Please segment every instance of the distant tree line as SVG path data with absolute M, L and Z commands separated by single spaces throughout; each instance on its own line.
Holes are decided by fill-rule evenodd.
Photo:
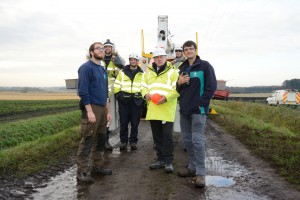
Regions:
M 286 89 L 298 89 L 296 90 L 300 91 L 300 79 L 292 79 L 290 80 L 285 80 L 282 85 L 283 88 Z
M 289 80 L 285 80 L 282 84 L 281 86 L 260 86 L 242 87 L 227 87 L 225 88 L 231 92 L 229 93 L 270 93 L 274 91 L 274 90 L 287 89 L 295 89 L 299 91 L 300 91 L 300 79 L 293 79 Z
M 35 93 L 35 91 L 39 92 L 44 91 L 67 91 L 66 87 L 62 86 L 63 87 L 0 87 L 0 91 L 11 91 L 26 92 L 30 92 L 34 91 Z

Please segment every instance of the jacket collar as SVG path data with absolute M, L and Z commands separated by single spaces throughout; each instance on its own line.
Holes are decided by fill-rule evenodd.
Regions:
M 160 68 L 164 67 L 163 68 L 162 72 L 161 70 L 159 74 L 164 73 L 170 69 L 172 68 L 172 66 L 170 62 L 169 61 L 165 61 L 167 62 Z M 153 62 L 151 66 L 148 67 L 149 69 L 156 73 L 157 71 L 157 66 L 155 62 Z
M 188 59 L 186 59 L 179 68 L 181 71 L 186 71 L 184 69 L 188 67 L 189 65 Z M 197 54 L 196 59 L 192 65 L 190 67 L 191 69 L 196 66 L 199 65 L 200 65 L 201 61 L 200 57 L 199 57 Z
M 131 65 L 126 65 L 123 70 L 126 71 L 131 71 L 130 66 Z M 137 69 L 137 74 L 139 72 L 143 73 L 143 71 L 138 65 L 136 71 Z

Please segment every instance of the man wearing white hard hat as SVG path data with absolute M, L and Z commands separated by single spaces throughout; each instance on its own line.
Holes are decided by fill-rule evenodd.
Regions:
M 120 150 L 122 151 L 127 150 L 127 144 L 129 143 L 132 150 L 137 150 L 138 134 L 138 128 L 140 120 L 141 114 L 141 109 L 144 102 L 141 93 L 141 85 L 142 77 L 144 72 L 138 65 L 139 61 L 139 57 L 137 53 L 131 53 L 129 56 L 129 65 L 126 65 L 123 70 L 121 70 L 116 78 L 114 85 L 114 92 L 118 101 L 119 108 L 120 124 L 120 143 L 121 141 Z M 128 139 L 129 131 L 128 125 L 130 122 L 130 135 Z
M 157 156 L 157 161 L 148 167 L 152 170 L 164 168 L 166 173 L 173 173 L 173 138 L 172 134 L 173 130 L 173 125 L 175 118 L 176 107 L 178 94 L 176 90 L 176 84 L 178 77 L 178 73 L 173 67 L 171 63 L 167 61 L 166 54 L 165 50 L 161 48 L 155 48 L 152 54 L 154 61 L 148 68 L 147 72 L 144 75 L 142 83 L 142 95 L 148 102 L 148 108 L 147 112 L 146 119 L 150 121 L 151 128 L 154 141 L 156 146 Z

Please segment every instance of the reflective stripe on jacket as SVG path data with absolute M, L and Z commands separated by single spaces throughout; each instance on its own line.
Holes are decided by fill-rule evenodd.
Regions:
M 113 55 L 109 57 L 107 57 L 103 58 L 108 60 L 104 60 L 104 64 L 107 71 L 109 79 L 110 78 L 116 78 L 118 74 L 119 70 L 124 68 L 124 62 L 121 57 L 117 54 L 113 54 Z M 106 65 L 107 63 L 107 61 L 109 61 L 108 65 Z
M 178 79 L 178 72 L 174 69 L 170 62 L 167 62 L 164 70 L 157 75 L 157 74 L 153 66 L 155 63 L 151 66 L 148 67 L 148 71 L 144 74 L 142 84 L 142 96 L 144 97 L 147 93 L 153 94 L 157 93 L 166 97 L 167 102 L 159 105 L 154 104 L 152 101 L 148 101 L 148 108 L 146 118 L 146 120 L 159 120 L 171 122 L 174 122 L 176 109 L 177 99 L 179 95 L 176 89 L 176 83 Z
M 115 62 L 110 61 L 108 66 L 106 66 L 107 71 L 109 79 L 110 78 L 116 78 L 117 74 L 118 76 L 119 68 L 113 63 Z
M 119 92 L 119 91 L 123 91 L 129 93 L 134 93 L 141 92 L 141 87 L 142 77 L 143 71 L 141 70 L 138 71 L 135 75 L 132 81 L 131 78 L 124 73 L 124 70 L 122 70 L 118 75 L 115 81 L 114 86 L 114 92 L 115 94 Z

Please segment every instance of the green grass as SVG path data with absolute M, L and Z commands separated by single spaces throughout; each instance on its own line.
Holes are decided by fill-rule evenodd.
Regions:
M 18 145 L 24 142 L 33 141 L 40 138 L 57 133 L 63 130 L 76 125 L 80 124 L 80 110 L 68 112 L 53 115 L 49 115 L 37 118 L 31 118 L 27 120 L 22 120 L 15 122 L 1 124 L 0 129 L 0 150 L 13 147 Z
M 78 100 L 0 100 L 0 116 L 10 115 L 14 115 L 26 112 L 37 112 L 47 110 L 52 110 L 64 108 L 73 108 L 78 107 Z
M 284 107 L 272 107 L 257 103 L 237 102 L 212 101 L 211 107 L 221 114 L 212 116 L 210 118 L 223 127 L 230 133 L 236 136 L 241 141 L 249 147 L 249 149 L 257 155 L 271 162 L 279 171 L 279 173 L 292 183 L 296 184 L 300 189 L 300 115 L 299 111 Z
M 62 158 L 66 157 L 70 154 L 70 150 L 78 146 L 80 136 L 79 135 L 79 126 L 69 128 L 61 132 L 57 133 L 53 135 L 49 135 L 30 142 L 25 142 L 15 147 L 8 149 L 0 151 L 0 176 L 5 177 L 23 177 L 29 174 L 37 172 L 48 167 L 48 166 L 57 164 Z

